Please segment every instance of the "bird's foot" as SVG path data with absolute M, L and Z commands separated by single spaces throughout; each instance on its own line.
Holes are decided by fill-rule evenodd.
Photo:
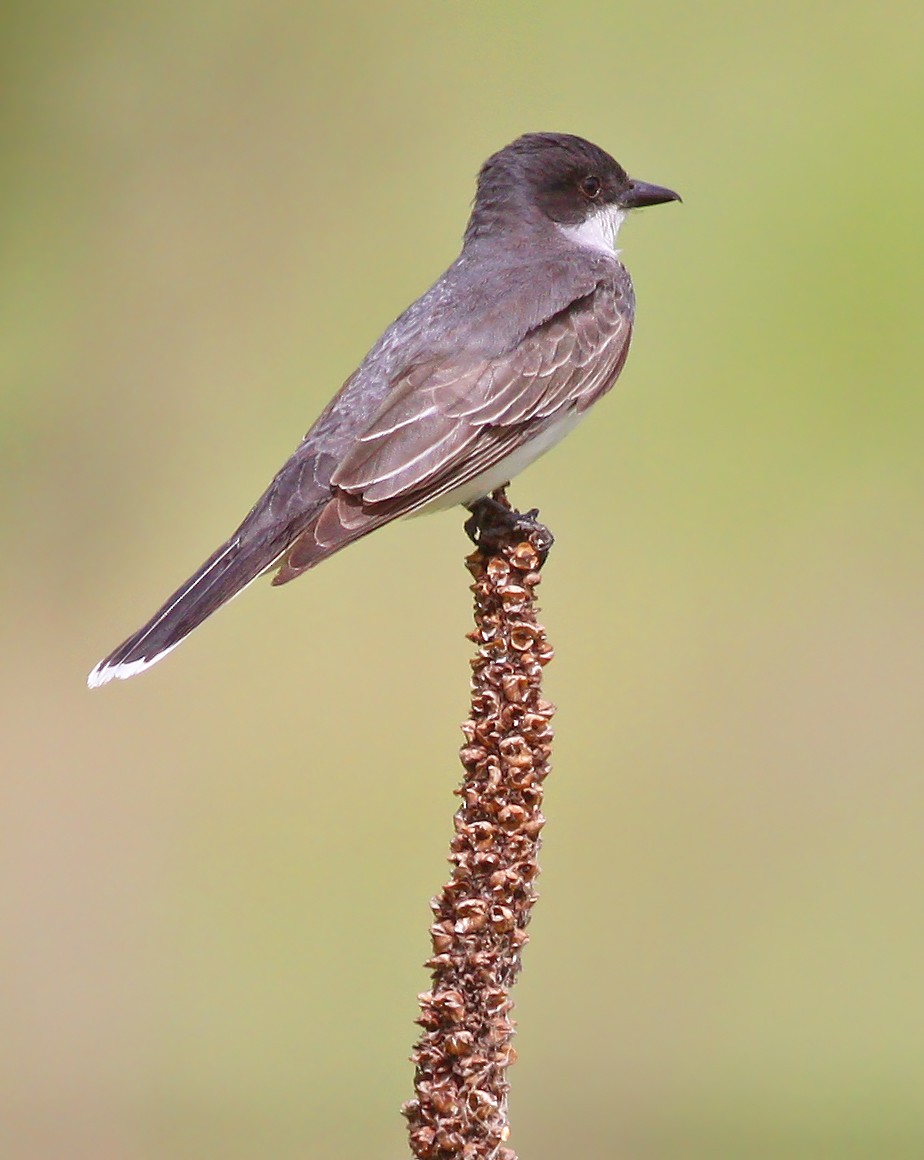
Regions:
M 507 499 L 504 487 L 470 505 L 471 515 L 464 525 L 466 533 L 479 550 L 485 555 L 495 552 L 514 536 L 519 536 L 529 542 L 539 555 L 540 568 L 544 563 L 554 542 L 553 533 L 538 519 L 539 511 L 536 507 L 524 513 L 514 510 Z

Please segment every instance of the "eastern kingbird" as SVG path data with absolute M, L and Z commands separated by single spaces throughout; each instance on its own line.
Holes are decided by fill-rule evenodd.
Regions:
M 631 179 L 610 155 L 586 140 L 569 134 L 526 134 L 489 158 L 480 170 L 474 204 L 460 255 L 439 280 L 386 330 L 322 414 L 232 536 L 167 601 L 151 620 L 97 665 L 88 678 L 90 688 L 140 673 L 169 652 L 203 621 L 263 573 L 276 567 L 275 585 L 285 583 L 381 525 L 424 508 L 475 505 L 560 440 L 615 383 L 627 355 L 634 317 L 632 281 L 613 247 L 628 210 L 681 199 L 672 190 Z

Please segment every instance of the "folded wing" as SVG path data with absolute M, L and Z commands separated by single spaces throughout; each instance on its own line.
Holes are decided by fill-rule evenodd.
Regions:
M 331 475 L 333 497 L 287 552 L 274 583 L 284 583 L 340 548 L 389 521 L 412 512 L 477 477 L 569 414 L 583 412 L 614 384 L 626 358 L 631 332 L 631 307 L 609 286 L 596 289 L 527 334 L 514 349 L 496 357 L 436 358 L 411 366 L 401 375 L 369 425 Z

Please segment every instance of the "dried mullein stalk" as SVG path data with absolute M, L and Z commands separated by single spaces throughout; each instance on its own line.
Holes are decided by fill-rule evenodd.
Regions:
M 423 1031 L 414 1052 L 416 1097 L 405 1105 L 413 1154 L 421 1160 L 517 1160 L 508 1146 L 507 1069 L 514 1060 L 511 988 L 518 975 L 535 890 L 542 825 L 542 784 L 549 770 L 552 706 L 541 697 L 542 668 L 553 656 L 543 627 L 537 622 L 534 594 L 544 556 L 551 541 L 544 528 L 527 518 L 499 533 L 495 527 L 466 562 L 474 578 L 475 631 L 469 635 L 478 647 L 473 664 L 471 716 L 463 727 L 465 742 L 460 755 L 465 770 L 449 860 L 453 868 L 450 880 L 432 903 L 432 989 L 419 996 Z

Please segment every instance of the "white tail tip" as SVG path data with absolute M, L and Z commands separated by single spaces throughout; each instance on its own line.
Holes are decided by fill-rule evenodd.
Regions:
M 87 684 L 90 689 L 98 688 L 114 680 L 126 680 L 148 669 L 174 649 L 179 641 L 150 658 L 113 664 L 102 661 L 92 670 L 87 679 Z

